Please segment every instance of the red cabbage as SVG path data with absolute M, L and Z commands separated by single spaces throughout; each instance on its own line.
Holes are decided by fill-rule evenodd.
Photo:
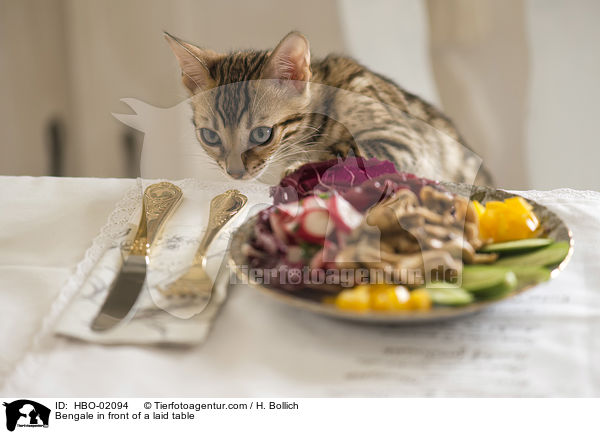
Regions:
M 275 205 L 297 201 L 314 193 L 335 190 L 358 210 L 362 212 L 402 188 L 408 188 L 418 195 L 422 186 L 430 185 L 439 187 L 437 182 L 418 177 L 410 173 L 398 172 L 390 161 L 381 161 L 374 158 L 369 160 L 359 157 L 349 157 L 344 160 L 334 159 L 322 162 L 305 164 L 291 174 L 283 178 L 277 186 L 270 189 Z
M 344 160 L 334 159 L 322 162 L 305 164 L 292 173 L 281 180 L 278 186 L 272 188 L 271 193 L 274 199 L 274 204 L 293 202 L 309 195 L 316 191 L 328 191 L 334 189 L 342 192 L 367 180 L 386 174 L 397 173 L 392 162 L 373 159 L 368 160 L 358 157 L 349 157 Z

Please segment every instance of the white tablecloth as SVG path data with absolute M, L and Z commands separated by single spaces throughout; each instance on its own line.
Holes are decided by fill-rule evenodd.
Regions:
M 0 377 L 1 393 L 6 396 L 474 396 L 600 396 L 600 388 L 600 216 L 600 193 L 568 190 L 522 193 L 556 211 L 573 230 L 576 244 L 575 253 L 567 269 L 554 280 L 478 315 L 442 324 L 405 327 L 373 327 L 336 321 L 286 307 L 248 288 L 235 286 L 205 345 L 191 348 L 139 346 L 103 346 L 40 333 L 52 326 L 46 322 L 53 302 L 119 199 L 136 181 L 119 179 L 0 177 Z

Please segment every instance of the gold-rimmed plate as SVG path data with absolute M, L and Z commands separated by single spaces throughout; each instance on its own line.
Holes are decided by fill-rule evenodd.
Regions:
M 252 279 L 253 273 L 248 272 L 247 259 L 244 254 L 242 246 L 250 241 L 257 216 L 254 216 L 241 225 L 232 236 L 230 247 L 230 264 L 235 270 L 238 277 L 263 293 L 288 305 L 320 314 L 340 319 L 372 323 L 393 324 L 399 324 L 440 321 L 459 317 L 480 311 L 492 305 L 517 295 L 538 285 L 522 285 L 504 297 L 486 301 L 477 301 L 465 306 L 457 307 L 447 307 L 435 306 L 427 311 L 406 311 L 388 312 L 370 311 L 358 312 L 339 309 L 333 304 L 323 302 L 324 295 L 308 289 L 291 292 L 263 284 Z M 555 278 L 558 273 L 565 268 L 573 253 L 574 247 L 574 241 L 571 232 L 565 223 L 553 212 L 544 206 L 528 199 L 539 219 L 546 236 L 556 241 L 567 241 L 570 247 L 567 255 L 561 263 L 551 269 L 551 279 Z M 501 201 L 507 198 L 519 196 L 508 192 L 491 188 L 448 183 L 443 184 L 449 191 L 482 203 L 490 201 Z

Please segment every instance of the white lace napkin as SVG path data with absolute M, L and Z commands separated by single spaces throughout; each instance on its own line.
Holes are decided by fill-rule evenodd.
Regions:
M 97 332 L 91 330 L 90 325 L 106 297 L 109 286 L 119 271 L 123 260 L 121 245 L 133 237 L 140 217 L 142 192 L 147 186 L 156 181 L 140 180 L 117 205 L 111 214 L 107 223 L 78 266 L 78 271 L 60 292 L 73 298 L 56 325 L 55 332 L 59 334 L 104 344 L 152 344 L 163 343 L 196 344 L 204 341 L 227 293 L 229 270 L 226 264 L 226 251 L 230 235 L 245 219 L 269 203 L 268 185 L 246 182 L 230 183 L 188 180 L 173 182 L 183 190 L 183 202 L 166 223 L 160 237 L 153 243 L 146 282 L 134 309 L 124 321 L 109 331 Z M 216 281 L 215 288 L 208 306 L 199 314 L 200 308 L 190 299 L 164 297 L 157 288 L 172 281 L 187 271 L 206 227 L 211 198 L 231 188 L 236 188 L 248 196 L 248 203 L 219 234 L 210 246 L 207 259 L 207 273 Z

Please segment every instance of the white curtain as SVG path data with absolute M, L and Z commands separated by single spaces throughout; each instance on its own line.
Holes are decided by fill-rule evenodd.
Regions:
M 485 164 L 495 176 L 496 183 L 501 187 L 523 189 L 529 186 L 525 160 L 525 131 L 527 120 L 527 108 L 529 67 L 524 0 L 427 0 L 432 66 L 441 102 L 445 111 L 458 125 L 467 142 L 483 159 Z

